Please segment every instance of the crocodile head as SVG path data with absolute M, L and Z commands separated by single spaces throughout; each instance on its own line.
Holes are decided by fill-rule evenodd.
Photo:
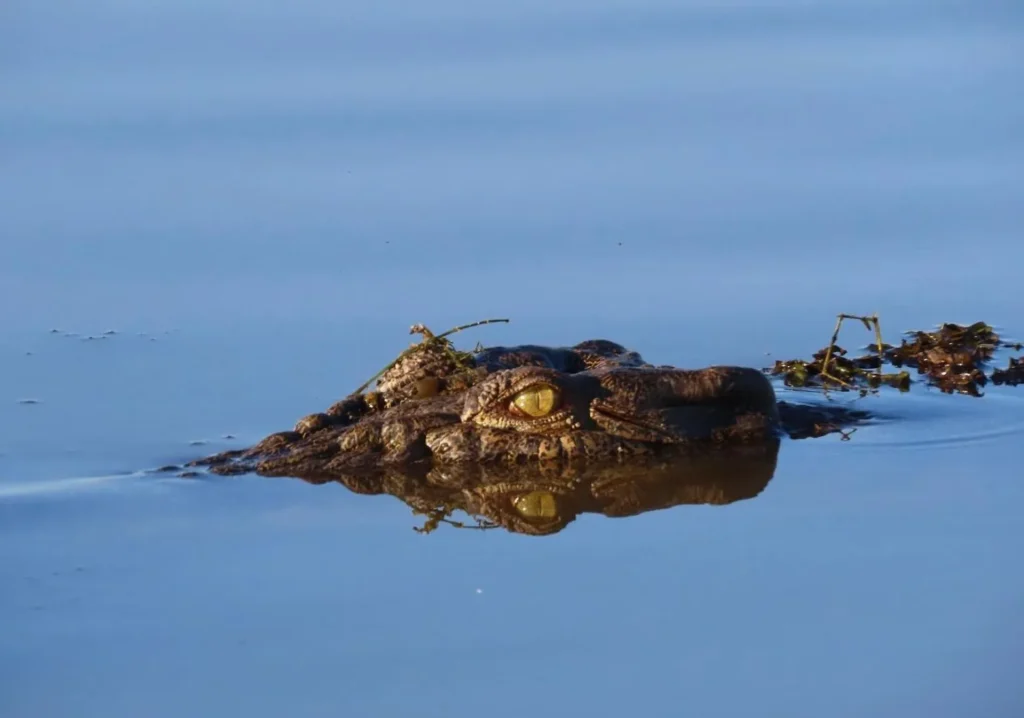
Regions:
M 777 441 L 783 422 L 771 382 L 756 368 L 721 366 L 692 370 L 647 364 L 638 354 L 610 341 L 592 340 L 567 348 L 537 346 L 495 347 L 471 355 L 454 352 L 446 342 L 434 340 L 416 346 L 379 377 L 375 391 L 350 395 L 325 411 L 302 418 L 293 430 L 273 434 L 249 449 L 221 454 L 194 462 L 216 473 L 254 472 L 267 476 L 330 477 L 367 469 L 421 463 L 432 465 L 573 463 L 583 461 L 628 461 L 632 457 L 688 453 L 738 444 Z

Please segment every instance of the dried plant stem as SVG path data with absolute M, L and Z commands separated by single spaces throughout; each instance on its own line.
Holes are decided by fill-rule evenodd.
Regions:
M 844 320 L 849 319 L 861 321 L 869 331 L 874 330 L 879 363 L 877 373 L 880 383 L 882 379 L 882 364 L 884 357 L 884 347 L 880 327 L 880 323 L 877 313 L 866 316 L 841 313 L 837 317 L 837 322 L 825 354 L 820 375 L 824 378 L 848 388 L 849 384 L 835 376 L 828 371 L 833 352 Z
M 495 318 L 493 319 L 485 319 L 455 327 L 437 336 L 437 338 L 444 338 L 452 334 L 471 328 L 488 324 L 497 323 L 509 323 L 511 319 L 505 318 Z

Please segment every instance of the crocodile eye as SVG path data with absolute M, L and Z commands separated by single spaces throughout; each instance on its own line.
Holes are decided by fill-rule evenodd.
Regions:
M 556 518 L 558 513 L 557 503 L 553 494 L 547 491 L 538 490 L 513 498 L 511 503 L 516 511 L 526 519 L 549 519 Z
M 556 387 L 544 384 L 539 384 L 520 391 L 512 400 L 510 408 L 517 412 L 533 418 L 541 418 L 551 413 L 557 406 L 559 396 Z

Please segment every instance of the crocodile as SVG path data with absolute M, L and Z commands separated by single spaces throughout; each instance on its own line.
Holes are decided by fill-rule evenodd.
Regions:
M 292 430 L 274 433 L 247 449 L 231 451 L 189 462 L 217 474 L 250 473 L 321 480 L 395 466 L 514 465 L 568 465 L 599 462 L 626 463 L 719 450 L 740 445 L 774 445 L 785 435 L 795 438 L 819 435 L 868 418 L 860 411 L 778 402 L 771 381 L 759 370 L 735 365 L 688 369 L 647 363 L 638 353 L 609 340 L 588 340 L 567 348 L 532 345 L 482 348 L 473 353 L 456 352 L 450 343 L 424 331 L 425 338 L 378 377 L 375 390 L 355 392 L 323 411 L 301 418 Z

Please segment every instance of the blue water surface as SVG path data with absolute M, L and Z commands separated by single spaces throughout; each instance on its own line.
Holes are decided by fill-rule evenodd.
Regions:
M 1024 247 L 1024 14 L 1014 2 L 591 0 L 409 3 L 71 0 L 13 1 L 0 8 L 0 681 L 0 714 L 6 718 L 151 716 L 532 715 L 995 717 L 1023 715 L 1024 575 L 1020 570 L 1024 393 L 992 387 L 983 400 L 916 389 L 866 405 L 887 417 L 852 436 L 784 443 L 775 477 L 760 496 L 724 507 L 685 506 L 617 520 L 587 514 L 549 538 L 444 528 L 425 536 L 410 530 L 423 522 L 398 500 L 280 478 L 182 479 L 143 471 L 255 441 L 350 392 L 407 345 L 414 321 L 438 329 L 491 316 L 513 321 L 468 332 L 463 342 L 568 344 L 601 336 L 635 347 L 654 363 L 767 365 L 827 344 L 836 312 L 880 313 L 887 338 L 944 321 L 990 321 L 1007 336 L 1024 339 Z M 851 325 L 842 341 L 856 347 L 871 336 Z

